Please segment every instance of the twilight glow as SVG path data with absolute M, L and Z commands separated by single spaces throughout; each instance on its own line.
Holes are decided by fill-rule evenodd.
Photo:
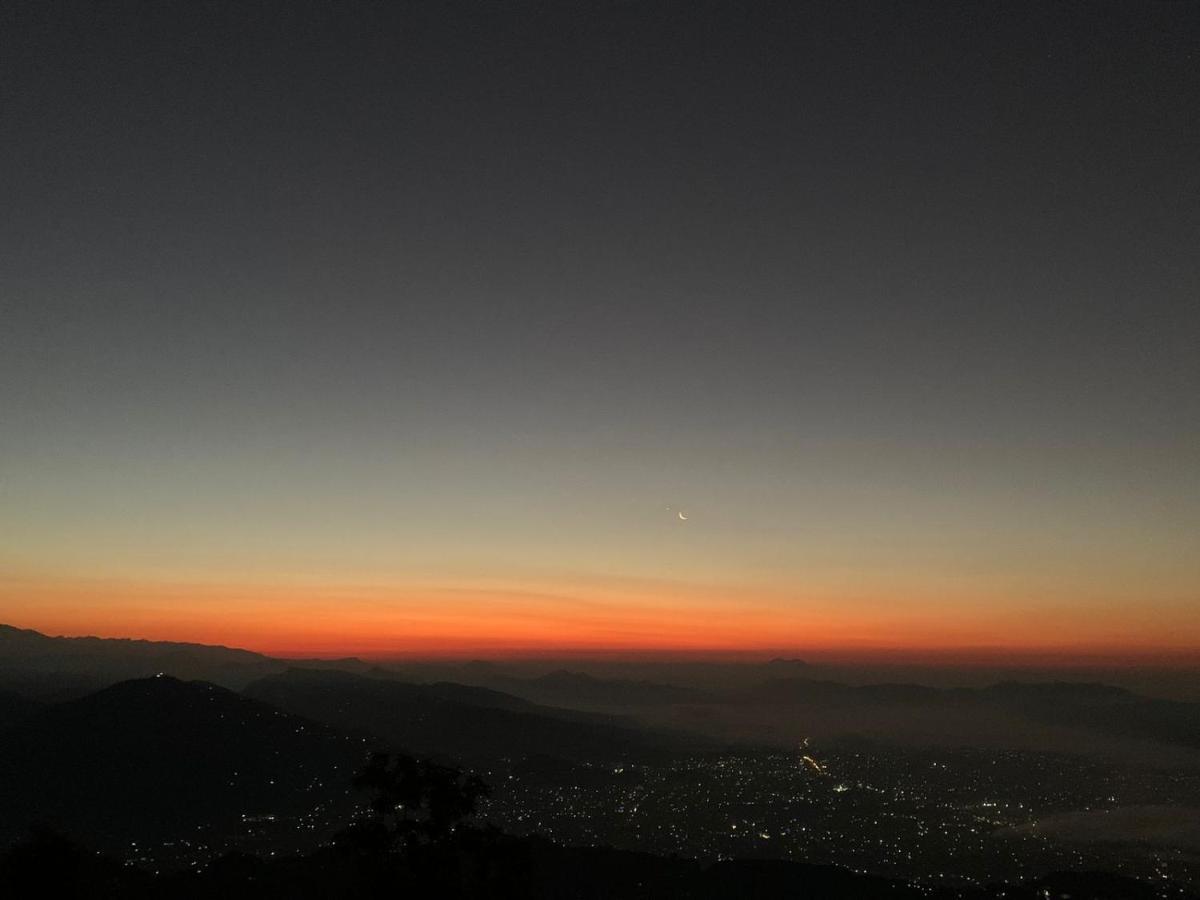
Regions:
M 324 41 L 321 14 L 230 31 L 177 12 L 150 48 L 113 29 L 89 29 L 89 52 L 43 67 L 36 41 L 9 54 L 2 73 L 17 99 L 6 107 L 0 194 L 0 621 L 48 632 L 217 642 L 282 653 L 441 654 L 641 651 L 1015 654 L 1045 651 L 1129 659 L 1200 651 L 1200 303 L 1200 225 L 1183 198 L 1194 184 L 1194 146 L 1170 130 L 1195 117 L 1183 91 L 1137 103 L 1100 61 L 1022 50 L 986 29 L 963 41 L 910 29 L 875 47 L 851 14 L 825 9 L 816 32 L 803 10 L 737 14 L 732 3 L 716 19 L 621 10 L 605 28 L 489 21 L 485 9 L 435 21 L 339 20 L 336 45 Z M 1177 57 L 1129 53 L 1125 63 L 1152 79 Z M 220 65 L 192 64 L 191 41 L 220 47 Z M 785 53 L 759 53 L 782 28 L 800 42 Z M 1106 139 L 1114 134 L 1157 134 L 1153 143 Z

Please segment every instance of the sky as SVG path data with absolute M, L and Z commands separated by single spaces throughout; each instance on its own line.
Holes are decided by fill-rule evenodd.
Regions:
M 689 2 L 93 3 L 16 2 L 0 7 L 0 621 L 51 632 L 221 642 L 279 653 L 457 653 L 976 648 L 1142 656 L 1200 649 L 1200 4 L 1170 2 L 1062 4 Z

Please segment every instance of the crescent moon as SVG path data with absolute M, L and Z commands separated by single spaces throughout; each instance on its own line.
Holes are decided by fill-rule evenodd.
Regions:
M 688 516 L 684 515 L 682 512 L 678 512 L 677 515 L 679 520 L 683 521 L 687 521 L 688 520 Z

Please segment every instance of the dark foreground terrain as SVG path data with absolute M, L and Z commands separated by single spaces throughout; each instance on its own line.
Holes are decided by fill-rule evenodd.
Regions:
M 0 857 L 0 896 L 148 900 L 175 898 L 273 898 L 288 900 L 414 896 L 436 898 L 520 898 L 560 900 L 679 898 L 749 900 L 775 898 L 892 898 L 898 900 L 1148 900 L 1197 898 L 1178 886 L 1151 884 L 1106 873 L 1056 873 L 1022 883 L 985 885 L 975 888 L 930 888 L 829 867 L 774 860 L 731 860 L 705 865 L 693 861 L 604 848 L 568 848 L 535 838 L 515 838 L 492 830 L 463 828 L 443 840 L 400 851 L 345 843 L 304 855 L 268 858 L 235 853 L 220 858 L 202 870 L 154 874 L 95 853 L 52 833 L 35 833 Z
M 1138 696 L 1102 685 L 1008 684 L 980 690 L 937 690 L 918 685 L 849 686 L 792 676 L 796 661 L 751 687 L 716 688 L 555 672 L 535 679 L 501 675 L 482 663 L 451 672 L 413 673 L 355 664 L 297 667 L 220 648 L 55 638 L 0 628 L 0 897 L 458 897 L 589 898 L 678 897 L 1173 898 L 1195 896 L 1200 880 L 1200 770 L 1193 762 L 1200 705 Z M 1029 748 L 995 744 L 979 723 L 1003 722 L 1028 736 L 1028 723 L 1053 720 L 1067 741 Z M 913 739 L 922 723 L 955 720 L 970 724 L 953 747 Z M 836 720 L 855 726 L 802 738 L 809 727 Z M 741 732 L 727 723 L 769 720 L 771 729 Z M 382 751 L 394 762 L 387 771 L 370 768 Z

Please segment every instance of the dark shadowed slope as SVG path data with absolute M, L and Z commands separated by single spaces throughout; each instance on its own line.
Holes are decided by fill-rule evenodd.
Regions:
M 1038 684 L 1007 682 L 977 692 L 980 702 L 1018 711 L 1033 721 L 1078 728 L 1113 737 L 1155 741 L 1190 748 L 1200 748 L 1200 703 L 1145 697 L 1120 688 L 1099 684 L 1058 682 Z
M 42 708 L 41 704 L 15 692 L 0 690 L 0 730 L 16 724 L 29 717 Z
M 247 687 L 245 695 L 336 727 L 368 731 L 396 747 L 413 753 L 438 755 L 472 761 L 542 754 L 572 759 L 625 759 L 669 745 L 675 738 L 626 727 L 601 717 L 588 717 L 567 711 L 541 707 L 491 691 L 457 685 L 418 685 L 341 673 L 292 670 L 282 675 L 264 678 Z
M 163 677 L 121 683 L 87 697 L 46 708 L 0 733 L 0 829 L 8 840 L 36 820 L 69 833 L 83 835 L 91 844 L 189 834 L 202 825 L 228 830 L 244 815 L 298 813 L 329 797 L 345 795 L 350 774 L 364 756 L 363 742 L 215 686 Z

